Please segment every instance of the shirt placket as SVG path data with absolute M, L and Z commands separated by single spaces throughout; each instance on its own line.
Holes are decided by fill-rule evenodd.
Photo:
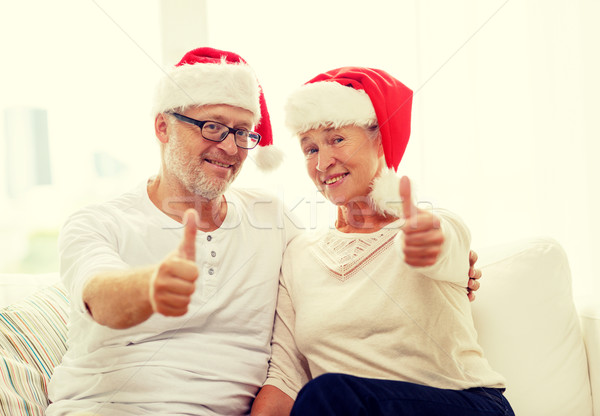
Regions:
M 203 283 L 202 300 L 205 301 L 211 298 L 215 293 L 217 286 L 217 281 L 219 269 L 218 264 L 218 250 L 215 237 L 213 234 L 207 234 L 206 237 L 205 252 L 203 256 L 204 260 L 201 269 L 200 278 L 203 278 Z

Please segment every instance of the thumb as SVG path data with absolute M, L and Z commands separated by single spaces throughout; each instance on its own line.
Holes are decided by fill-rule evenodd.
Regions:
M 402 176 L 399 187 L 399 193 L 402 200 L 402 208 L 404 217 L 407 219 L 416 214 L 417 210 L 416 206 L 415 206 L 412 201 L 411 186 L 410 179 L 406 176 Z
M 178 250 L 180 256 L 188 260 L 195 261 L 196 253 L 195 243 L 197 230 L 198 218 L 198 212 L 194 209 L 187 209 L 183 215 L 184 235 Z

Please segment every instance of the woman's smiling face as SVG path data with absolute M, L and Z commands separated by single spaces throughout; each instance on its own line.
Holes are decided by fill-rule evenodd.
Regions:
M 299 136 L 301 148 L 306 160 L 307 171 L 319 191 L 331 202 L 337 205 L 344 205 L 351 201 L 366 200 L 371 190 L 370 186 L 373 179 L 381 171 L 383 156 L 383 151 L 379 136 L 373 137 L 373 133 L 364 127 L 349 125 L 337 129 L 324 127 L 307 131 Z

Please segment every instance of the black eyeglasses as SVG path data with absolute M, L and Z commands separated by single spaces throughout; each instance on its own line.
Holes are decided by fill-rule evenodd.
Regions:
M 231 133 L 233 132 L 235 144 L 239 147 L 245 149 L 252 149 L 256 147 L 260 141 L 261 135 L 255 132 L 244 129 L 237 129 L 231 128 L 221 123 L 213 121 L 201 121 L 173 112 L 169 113 L 179 120 L 196 126 L 200 129 L 202 137 L 207 140 L 215 142 L 222 142 Z

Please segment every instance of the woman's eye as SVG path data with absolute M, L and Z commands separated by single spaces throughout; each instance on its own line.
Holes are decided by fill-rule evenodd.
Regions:
M 304 152 L 306 156 L 310 156 L 316 153 L 317 151 L 317 149 L 313 148 L 308 148 L 304 150 Z
M 333 144 L 334 142 L 336 144 L 341 142 L 345 139 L 341 137 L 338 137 L 333 139 Z

